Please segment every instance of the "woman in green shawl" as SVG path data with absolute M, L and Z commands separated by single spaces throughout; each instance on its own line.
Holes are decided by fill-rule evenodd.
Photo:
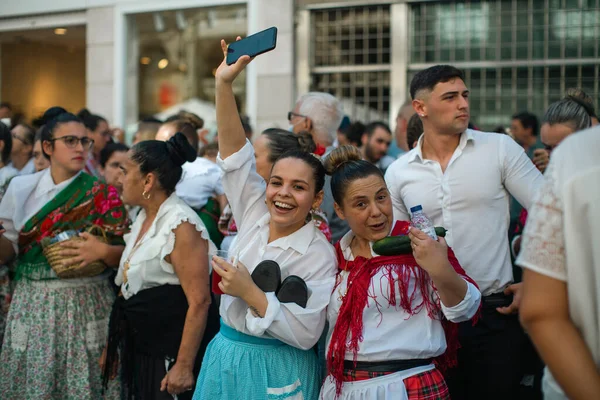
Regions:
M 93 144 L 80 120 L 58 107 L 46 112 L 56 115 L 46 126 L 42 134 L 42 150 L 50 161 L 50 168 L 31 175 L 16 177 L 12 180 L 0 205 L 0 219 L 4 227 L 0 231 L 0 262 L 4 263 L 16 257 L 16 286 L 8 316 L 7 327 L 0 357 L 0 399 L 84 399 L 119 398 L 120 392 L 119 383 L 115 380 L 103 395 L 100 368 L 98 363 L 106 338 L 110 309 L 115 297 L 108 279 L 109 270 L 95 276 L 69 279 L 60 279 L 44 257 L 42 246 L 62 232 L 75 230 L 85 241 L 62 243 L 60 253 L 72 264 L 86 265 L 100 260 L 110 267 L 118 266 L 124 243 L 122 237 L 127 226 L 126 213 L 115 189 L 83 172 L 87 155 Z M 106 232 L 108 243 L 104 243 L 85 231 L 96 224 Z

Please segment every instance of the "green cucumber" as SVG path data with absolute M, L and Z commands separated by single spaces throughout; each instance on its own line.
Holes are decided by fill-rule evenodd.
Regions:
M 373 243 L 373 251 L 377 254 L 385 256 L 389 256 L 403 254 L 408 254 L 412 252 L 410 238 L 407 236 L 388 236 Z
M 373 243 L 373 250 L 377 255 L 389 256 L 403 254 L 408 254 L 412 253 L 411 243 L 410 238 L 406 235 L 402 236 L 388 236 Z M 438 237 L 445 237 L 447 232 L 446 228 L 440 227 L 435 227 L 435 231 Z

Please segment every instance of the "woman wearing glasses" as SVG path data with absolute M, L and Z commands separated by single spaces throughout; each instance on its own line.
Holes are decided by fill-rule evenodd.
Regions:
M 114 300 L 114 293 L 107 278 L 109 271 L 90 277 L 67 279 L 59 279 L 42 252 L 42 243 L 68 230 L 81 232 L 93 225 L 98 225 L 107 233 L 108 243 L 104 243 L 87 233 L 80 233 L 84 241 L 65 243 L 60 253 L 72 263 L 88 264 L 100 260 L 110 267 L 117 267 L 125 244 L 122 238 L 126 225 L 126 213 L 115 189 L 82 172 L 84 168 L 87 154 L 93 143 L 80 119 L 70 113 L 62 113 L 46 124 L 41 137 L 43 153 L 50 159 L 50 167 L 35 174 L 16 177 L 12 180 L 0 205 L 0 219 L 3 225 L 0 238 L 0 262 L 5 263 L 16 257 L 15 290 L 8 316 L 7 327 L 0 357 L 0 398 L 7 399 L 27 398 L 52 399 L 97 399 L 102 397 L 100 370 L 98 360 L 105 342 L 110 309 Z M 118 383 L 114 381 L 105 394 L 105 398 L 119 398 L 120 390 Z

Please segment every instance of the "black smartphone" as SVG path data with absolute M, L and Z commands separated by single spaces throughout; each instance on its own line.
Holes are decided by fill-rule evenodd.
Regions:
M 253 57 L 275 49 L 277 36 L 277 27 L 272 27 L 247 37 L 241 40 L 230 43 L 227 51 L 226 64 L 229 65 L 234 64 L 241 56 L 246 55 Z

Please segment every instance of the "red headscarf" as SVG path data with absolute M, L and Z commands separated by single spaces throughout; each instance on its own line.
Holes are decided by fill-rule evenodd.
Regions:
M 368 301 L 371 280 L 378 271 L 384 270 L 389 284 L 389 306 L 396 306 L 396 288 L 394 274 L 398 277 L 397 281 L 400 292 L 400 307 L 410 316 L 418 313 L 425 307 L 430 318 L 441 320 L 446 334 L 447 351 L 436 359 L 436 365 L 442 370 L 456 365 L 456 353 L 459 347 L 458 340 L 458 326 L 443 318 L 439 297 L 429 295 L 436 289 L 426 271 L 419 267 L 412 253 L 394 256 L 379 256 L 368 259 L 357 256 L 354 261 L 345 260 L 339 241 L 335 247 L 340 270 L 349 271 L 347 288 L 331 338 L 327 359 L 328 369 L 336 381 L 336 392 L 338 396 L 341 394 L 345 355 L 347 351 L 352 351 L 355 356 L 353 360 L 356 364 L 359 344 L 363 339 L 363 314 Z M 476 285 L 461 267 L 452 250 L 448 248 L 448 259 L 457 273 L 471 284 Z M 410 226 L 409 222 L 397 220 L 391 236 L 406 235 Z M 422 300 L 417 304 L 413 304 L 419 291 L 422 295 Z M 410 285 L 412 278 L 417 282 L 411 290 Z

